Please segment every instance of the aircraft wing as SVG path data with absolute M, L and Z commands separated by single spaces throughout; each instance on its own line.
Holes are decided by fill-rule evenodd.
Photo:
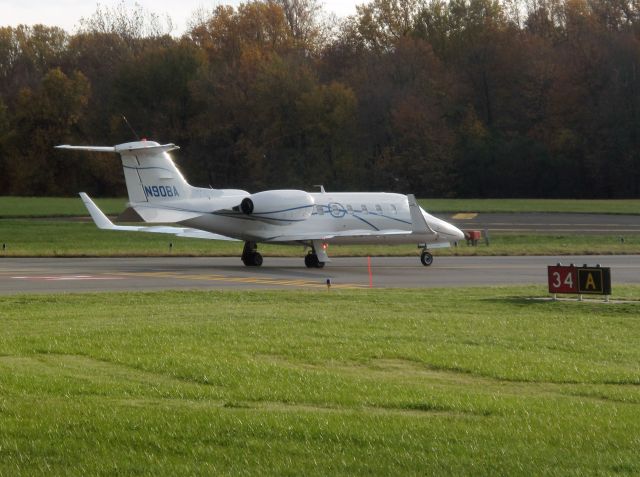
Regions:
M 265 242 L 290 242 L 316 240 L 328 240 L 341 237 L 352 237 L 356 238 L 361 237 L 378 237 L 396 235 L 411 235 L 413 232 L 406 230 L 366 230 L 352 230 L 341 232 L 333 232 L 325 234 L 314 233 L 282 235 L 266 239 Z
M 180 237 L 230 241 L 237 241 L 236 239 L 196 229 L 184 227 L 160 226 L 121 226 L 113 224 L 89 197 L 86 193 L 80 193 L 81 198 L 97 227 L 104 230 L 140 232 L 171 234 Z

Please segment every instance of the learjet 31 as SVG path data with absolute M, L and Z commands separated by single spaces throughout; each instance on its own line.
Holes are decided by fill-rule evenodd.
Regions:
M 305 265 L 309 268 L 321 268 L 330 261 L 327 250 L 329 244 L 367 244 L 380 243 L 391 244 L 414 243 L 422 248 L 421 261 L 424 266 L 432 265 L 433 257 L 429 249 L 445 247 L 465 238 L 463 232 L 454 226 L 425 212 L 418 204 L 414 196 L 389 193 L 340 193 L 326 192 L 322 186 L 320 192 L 312 193 L 300 190 L 269 190 L 252 194 L 243 190 L 200 188 L 189 185 L 174 163 L 169 153 L 179 148 L 173 144 L 161 145 L 155 142 L 145 140 L 106 147 L 61 145 L 58 149 L 76 150 L 119 154 L 122 161 L 130 206 L 144 222 L 157 225 L 146 226 L 116 225 L 104 215 L 86 193 L 79 194 L 98 228 L 107 230 L 161 233 L 193 238 L 244 241 L 242 260 L 246 266 L 262 266 L 263 259 L 257 248 L 259 243 L 301 244 L 309 249 L 305 257 Z

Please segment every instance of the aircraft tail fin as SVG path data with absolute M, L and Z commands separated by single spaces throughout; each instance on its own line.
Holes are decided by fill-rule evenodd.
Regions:
M 161 145 L 152 141 L 139 141 L 119 145 L 111 147 L 57 145 L 57 149 L 80 150 L 98 152 L 118 153 L 121 157 L 130 203 L 134 204 L 147 203 L 151 204 L 189 198 L 193 189 L 186 181 L 176 166 L 168 153 L 179 148 L 173 144 Z

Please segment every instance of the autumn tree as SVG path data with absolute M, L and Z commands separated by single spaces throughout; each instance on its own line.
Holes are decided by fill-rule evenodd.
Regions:
M 28 26 L 20 25 L 16 27 L 0 27 L 0 96 L 9 104 L 13 104 L 17 97 L 19 90 L 25 87 L 35 87 L 50 68 L 61 66 L 68 44 L 68 34 L 60 28 L 41 25 Z
M 297 47 L 306 54 L 318 53 L 328 40 L 327 37 L 330 29 L 323 14 L 322 4 L 317 0 L 274 0 L 281 7 L 291 33 Z
M 397 41 L 414 31 L 417 14 L 423 6 L 423 0 L 372 0 L 374 1 L 357 6 L 357 14 L 354 19 L 355 23 L 351 28 L 352 33 L 361 46 L 367 49 L 379 52 L 391 49 Z
M 14 130 L 6 147 L 12 159 L 7 171 L 10 181 L 9 193 L 19 195 L 45 192 L 51 194 L 69 193 L 77 186 L 74 182 L 76 164 L 69 162 L 54 162 L 54 146 L 65 142 L 72 136 L 74 127 L 80 119 L 89 97 L 89 83 L 82 73 L 76 72 L 69 76 L 65 75 L 60 69 L 52 69 L 44 76 L 40 85 L 35 89 L 25 88 L 21 90 L 17 99 L 16 111 L 12 126 Z
M 136 49 L 142 40 L 167 37 L 174 28 L 171 18 L 167 16 L 163 17 L 147 10 L 137 3 L 130 7 L 122 0 L 112 7 L 97 4 L 96 10 L 91 16 L 81 18 L 80 23 L 79 33 L 91 33 L 105 35 L 114 35 L 125 41 L 131 49 Z
M 119 69 L 114 80 L 114 103 L 115 109 L 125 115 L 133 125 L 137 126 L 140 134 L 150 137 L 171 137 L 174 142 L 188 139 L 189 122 L 195 111 L 195 106 L 190 89 L 190 84 L 204 63 L 204 54 L 188 41 L 173 41 L 166 46 L 147 47 L 144 55 L 135 62 L 128 62 Z M 121 117 L 113 117 L 114 122 L 120 122 Z
M 375 189 L 431 195 L 535 197 L 631 197 L 640 195 L 640 8 L 637 0 L 377 0 L 360 4 L 354 16 L 331 23 L 317 0 L 251 0 L 238 5 L 199 9 L 183 37 L 172 36 L 172 22 L 137 5 L 98 6 L 73 35 L 51 26 L 0 27 L 0 166 L 5 172 L 0 179 L 1 191 L 25 194 L 76 193 L 76 181 L 97 194 L 125 193 L 119 161 L 69 158 L 62 160 L 50 147 L 61 142 L 116 144 L 137 136 L 121 120 L 125 114 L 140 136 L 180 143 L 188 153 L 176 157 L 193 183 L 218 187 L 241 187 L 254 190 L 276 187 L 309 188 L 320 181 L 330 189 Z
M 11 134 L 9 119 L 9 110 L 0 96 L 0 170 L 4 171 L 4 173 L 0 175 L 0 191 L 6 191 L 5 194 L 9 193 L 10 188 L 12 184 L 9 177 L 10 163 L 13 158 L 8 155 L 7 144 Z
M 242 4 L 237 8 L 217 7 L 209 18 L 202 21 L 190 31 L 190 39 L 207 53 L 208 63 L 191 87 L 201 112 L 194 119 L 192 126 L 199 164 L 208 172 L 209 183 L 216 185 L 233 184 L 254 190 L 271 187 L 308 187 L 323 177 L 331 177 L 334 163 L 344 162 L 349 153 L 346 143 L 355 104 L 353 96 L 348 89 L 337 84 L 322 85 L 319 81 L 313 60 L 309 55 L 300 55 L 301 41 L 313 40 L 310 29 L 314 19 L 301 16 L 305 8 L 313 8 L 314 2 L 284 2 L 269 1 Z

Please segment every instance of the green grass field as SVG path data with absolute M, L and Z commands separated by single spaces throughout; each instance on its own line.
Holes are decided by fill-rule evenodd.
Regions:
M 0 197 L 0 218 L 14 218 L 19 217 L 28 218 L 51 217 L 88 216 L 88 213 L 79 197 L 68 198 L 52 197 L 45 198 L 23 197 Z M 117 215 L 125 209 L 128 201 L 126 198 L 112 198 L 110 199 L 99 199 L 95 200 L 96 204 L 108 215 Z
M 233 256 L 241 254 L 242 244 L 235 243 L 182 239 L 166 235 L 108 232 L 98 230 L 93 224 L 51 218 L 53 217 L 86 216 L 87 212 L 78 198 L 25 198 L 0 197 L 0 243 L 6 246 L 0 250 L 0 256 L 162 256 L 167 254 L 194 256 Z M 618 236 L 565 234 L 561 235 L 537 235 L 497 234 L 492 236 L 491 246 L 468 247 L 462 242 L 458 248 L 438 250 L 437 255 L 533 255 L 588 254 L 640 254 L 640 235 L 626 235 L 623 243 Z M 640 201 L 483 200 L 479 201 L 457 200 L 427 200 L 420 201 L 425 208 L 444 213 L 459 211 L 537 211 L 556 212 L 569 211 L 611 213 L 630 213 L 634 210 L 640 210 Z M 414 246 L 381 246 L 331 247 L 331 256 L 394 256 L 419 254 Z M 261 252 L 266 256 L 303 256 L 302 247 L 261 246 Z M 127 199 L 105 199 L 97 201 L 107 214 L 116 215 L 124 209 Z
M 481 213 L 502 212 L 506 213 L 513 212 L 591 213 L 640 215 L 640 200 L 565 200 L 519 199 L 423 199 L 419 202 L 425 210 L 436 213 L 476 212 Z M 0 218 L 88 216 L 86 210 L 78 197 L 62 198 L 0 197 Z M 112 199 L 97 199 L 96 203 L 107 215 L 117 215 L 125 209 L 127 198 L 114 198 Z
M 623 214 L 640 215 L 640 200 L 635 199 L 627 200 L 573 200 L 551 199 L 423 199 L 419 202 L 425 210 L 438 213 L 474 212 L 481 213 L 579 213 L 610 214 Z
M 545 475 L 637 475 L 640 471 L 640 319 L 640 304 L 559 303 L 531 301 L 526 297 L 545 295 L 539 287 L 413 291 L 252 292 L 183 292 L 0 297 L 0 475 Z M 616 296 L 640 299 L 640 287 L 619 287 Z
M 68 222 L 59 220 L 0 219 L 0 247 L 5 244 L 5 250 L 0 249 L 0 256 L 26 257 L 49 256 L 163 256 L 167 255 L 196 256 L 239 256 L 242 252 L 242 243 L 179 238 L 167 235 L 144 233 L 110 232 L 97 229 L 93 223 Z M 552 255 L 575 254 L 640 254 L 640 235 L 627 235 L 622 243 L 619 236 L 597 235 L 531 235 L 503 234 L 493 236 L 488 247 L 483 242 L 477 247 L 469 247 L 462 241 L 458 247 L 435 250 L 435 254 L 440 256 L 461 255 Z M 369 245 L 365 246 L 331 246 L 329 251 L 332 256 L 396 256 L 419 255 L 419 250 L 413 245 L 392 246 L 384 245 Z M 260 250 L 266 256 L 303 256 L 303 246 L 260 245 Z

